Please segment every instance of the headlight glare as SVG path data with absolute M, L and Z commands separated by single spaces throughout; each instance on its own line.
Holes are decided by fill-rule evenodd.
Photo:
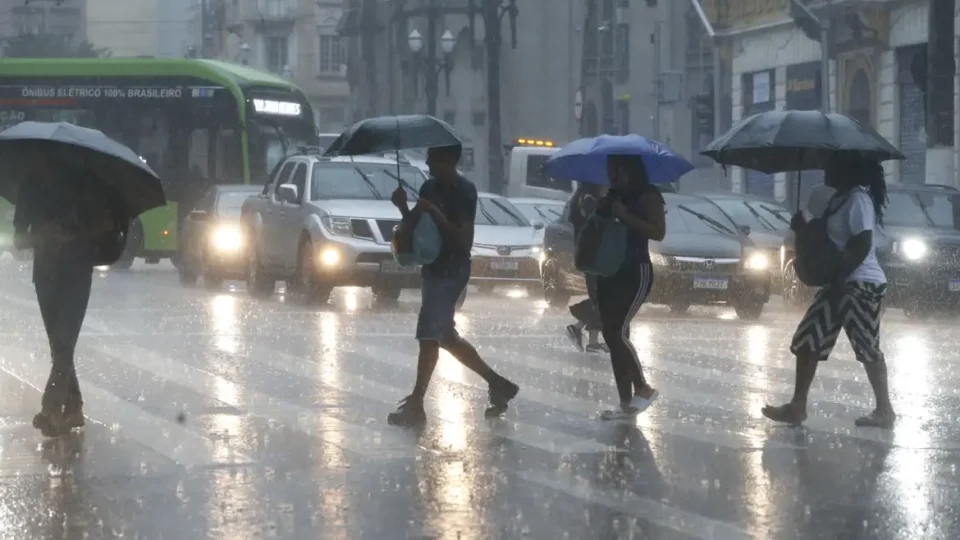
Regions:
M 926 256 L 928 249 L 927 245 L 922 241 L 918 239 L 906 239 L 899 245 L 899 251 L 906 260 L 913 261 L 918 261 L 922 259 Z
M 328 267 L 336 266 L 340 261 L 340 253 L 336 249 L 327 247 L 321 250 L 319 254 L 319 258 L 320 262 L 323 266 Z
M 669 258 L 661 254 L 652 252 L 650 254 L 651 264 L 657 266 L 669 266 Z
M 321 221 L 325 228 L 335 235 L 342 236 L 352 236 L 352 227 L 350 219 L 345 217 L 331 216 L 322 216 Z
M 745 261 L 744 265 L 746 269 L 756 271 L 763 271 L 768 269 L 770 265 L 770 259 L 766 254 L 754 252 L 748 255 Z
M 217 250 L 224 251 L 235 251 L 240 249 L 243 245 L 243 234 L 239 228 L 231 226 L 224 226 L 214 230 L 213 241 L 214 246 Z

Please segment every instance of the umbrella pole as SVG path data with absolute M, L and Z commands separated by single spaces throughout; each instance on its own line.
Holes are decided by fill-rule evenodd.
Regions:
M 397 176 L 398 186 L 402 187 L 400 172 L 399 152 L 400 140 L 401 133 L 400 128 L 399 116 L 396 116 L 396 127 L 397 135 L 395 147 L 395 155 L 397 171 Z

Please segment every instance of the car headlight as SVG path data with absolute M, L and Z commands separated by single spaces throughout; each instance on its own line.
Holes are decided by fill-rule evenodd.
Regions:
M 530 248 L 532 256 L 537 257 L 539 257 L 543 250 L 541 246 L 533 246 Z
M 928 249 L 927 244 L 918 239 L 906 239 L 899 244 L 899 246 L 895 246 L 895 249 L 901 254 L 903 258 L 909 261 L 918 261 L 922 259 L 927 255 Z
M 768 269 L 770 265 L 770 258 L 766 253 L 755 252 L 748 255 L 744 263 L 744 267 L 749 270 L 756 271 L 764 271 Z
M 242 232 L 238 227 L 230 226 L 223 226 L 215 229 L 213 236 L 213 244 L 215 248 L 220 251 L 236 251 L 243 247 L 244 239 Z
M 343 236 L 352 236 L 352 229 L 351 220 L 345 217 L 329 216 L 323 216 L 321 219 L 323 226 L 334 235 Z
M 658 266 L 669 266 L 669 258 L 661 254 L 652 252 L 650 254 L 651 264 Z
M 333 267 L 339 265 L 341 258 L 340 253 L 337 249 L 330 247 L 325 247 L 318 253 L 318 260 L 323 267 Z

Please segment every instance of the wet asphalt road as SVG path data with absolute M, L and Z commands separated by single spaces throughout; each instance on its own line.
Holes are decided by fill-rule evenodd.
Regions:
M 502 420 L 484 420 L 485 385 L 448 358 L 441 360 L 429 397 L 430 424 L 420 433 L 389 427 L 384 419 L 413 384 L 416 345 L 412 337 L 418 296 L 406 293 L 397 307 L 375 308 L 367 291 L 339 290 L 331 307 L 313 310 L 249 298 L 241 284 L 218 291 L 182 288 L 170 267 L 148 267 L 98 278 L 78 353 L 88 426 L 81 433 L 45 443 L 30 425 L 48 369 L 45 337 L 27 273 L 6 259 L 0 262 L 0 515 L 0 539 L 121 538 L 166 539 L 390 539 L 413 538 L 474 539 L 954 539 L 960 537 L 960 429 L 960 359 L 954 322 L 909 323 L 893 309 L 885 319 L 884 339 L 900 423 L 893 433 L 853 428 L 853 419 L 873 407 L 869 387 L 844 338 L 833 360 L 819 371 L 809 423 L 801 429 L 772 426 L 758 414 L 764 402 L 785 402 L 792 390 L 792 360 L 785 348 L 799 315 L 773 306 L 758 323 L 741 322 L 725 309 L 702 309 L 678 318 L 657 307 L 645 307 L 633 326 L 633 340 L 663 398 L 634 424 L 598 421 L 596 414 L 616 397 L 607 357 L 575 353 L 560 333 L 568 318 L 532 298 L 470 296 L 457 324 L 496 368 L 522 385 L 519 397 Z

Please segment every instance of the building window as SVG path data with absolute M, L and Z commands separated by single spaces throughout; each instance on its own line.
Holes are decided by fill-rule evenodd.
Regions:
M 38 35 L 44 33 L 45 29 L 45 14 L 43 8 L 34 8 L 17 6 L 13 9 L 15 25 L 18 35 Z
M 275 73 L 282 73 L 288 64 L 289 55 L 288 46 L 288 41 L 286 37 L 268 37 L 266 40 L 266 53 L 267 69 Z
M 615 69 L 615 73 L 616 81 L 621 84 L 629 82 L 630 74 L 630 25 L 625 23 L 616 24 L 616 45 L 615 52 L 616 56 Z
M 344 49 L 339 36 L 331 35 L 320 35 L 319 54 L 319 70 L 321 74 L 334 74 L 339 75 L 341 72 L 341 66 L 346 64 L 346 58 Z

